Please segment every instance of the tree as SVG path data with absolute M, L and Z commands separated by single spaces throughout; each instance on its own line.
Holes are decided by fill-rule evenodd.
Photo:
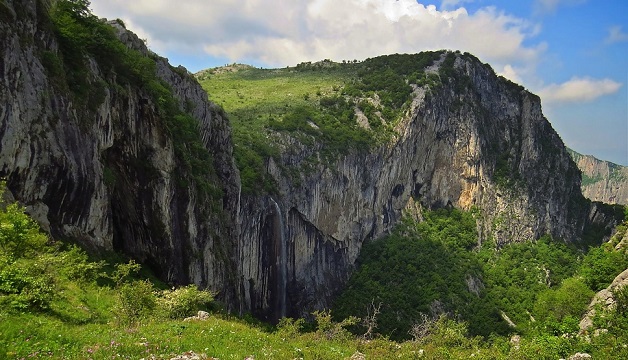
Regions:
M 617 313 L 623 317 L 628 316 L 628 285 L 622 285 L 624 286 L 614 288 L 611 290 L 615 304 L 615 309 Z
M 535 318 L 545 321 L 549 327 L 561 333 L 575 331 L 573 327 L 577 327 L 577 320 L 574 325 L 573 319 L 579 319 L 586 310 L 587 306 L 594 294 L 580 278 L 567 278 L 558 289 L 549 289 L 542 292 L 538 295 L 534 308 Z M 570 326 L 560 326 L 560 323 L 564 323 Z
M 25 209 L 17 203 L 7 205 L 4 210 L 0 211 L 0 251 L 5 254 L 10 262 L 20 257 L 27 257 L 37 250 L 42 248 L 48 240 L 47 236 L 41 232 L 37 223 L 25 213 Z M 0 197 L 4 194 L 5 183 L 0 183 Z
M 366 339 L 371 339 L 373 335 L 374 330 L 378 327 L 377 320 L 378 315 L 379 315 L 382 304 L 381 302 L 376 306 L 373 298 L 371 304 L 367 308 L 367 314 L 362 320 L 362 325 L 367 329 L 363 337 Z
M 63 12 L 72 15 L 76 20 L 95 16 L 91 12 L 89 8 L 91 4 L 89 0 L 60 0 L 55 2 L 54 7 L 55 11 Z

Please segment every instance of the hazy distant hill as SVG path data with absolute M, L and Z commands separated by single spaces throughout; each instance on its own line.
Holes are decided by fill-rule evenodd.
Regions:
M 628 204 L 628 167 L 619 165 L 611 162 L 601 160 L 589 155 L 582 155 L 570 149 L 568 150 L 582 172 L 582 187 L 583 195 L 588 198 L 595 201 L 600 201 L 611 204 L 620 204 L 624 205 Z

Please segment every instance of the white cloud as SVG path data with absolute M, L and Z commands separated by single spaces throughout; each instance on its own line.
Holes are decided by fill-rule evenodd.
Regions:
M 513 82 L 521 84 L 523 82 L 518 70 L 509 64 L 507 64 L 500 70 L 496 69 L 497 74 L 503 76 Z
M 340 2 L 333 0 L 216 0 L 209 1 L 197 0 L 169 1 L 165 0 L 92 0 L 92 6 L 96 15 L 123 19 L 134 26 L 128 26 L 132 30 L 140 29 L 156 52 L 205 51 L 209 56 L 223 58 L 236 62 L 256 59 L 260 65 L 273 66 L 295 65 L 303 61 L 315 61 L 328 58 L 336 61 L 358 59 L 393 53 L 414 53 L 426 50 L 453 49 L 470 52 L 497 68 L 502 68 L 507 64 L 520 67 L 534 67 L 546 45 L 527 45 L 523 43 L 538 32 L 537 25 L 487 6 L 470 15 L 464 8 L 440 11 L 433 5 L 425 6 L 414 0 L 348 0 Z M 463 2 L 444 0 L 451 6 Z
M 473 0 L 442 0 L 441 5 L 441 9 L 449 9 L 457 7 L 465 3 L 471 3 L 475 1 Z
M 535 9 L 537 13 L 544 14 L 552 13 L 556 11 L 559 6 L 569 6 L 578 5 L 583 3 L 588 0 L 535 0 Z
M 605 40 L 606 43 L 609 44 L 620 42 L 624 42 L 628 41 L 628 33 L 624 33 L 621 26 L 614 26 L 609 29 L 608 37 Z
M 538 95 L 540 96 L 544 103 L 550 104 L 584 102 L 591 101 L 605 95 L 613 94 L 619 90 L 622 84 L 607 78 L 603 79 L 581 78 L 575 77 L 564 83 L 560 84 L 551 84 L 538 91 Z

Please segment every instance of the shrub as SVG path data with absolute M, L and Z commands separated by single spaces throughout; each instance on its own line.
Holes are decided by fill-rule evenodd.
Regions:
M 438 318 L 431 317 L 424 313 L 420 313 L 420 321 L 413 324 L 408 333 L 416 343 L 424 339 L 433 332 L 437 319 Z
M 120 323 L 127 325 L 134 325 L 152 314 L 156 306 L 156 297 L 153 291 L 153 286 L 151 282 L 147 280 L 137 280 L 121 285 L 118 289 L 118 306 L 116 310 Z
M 63 252 L 56 257 L 56 262 L 60 268 L 61 272 L 70 280 L 75 280 L 81 282 L 91 282 L 96 280 L 99 276 L 103 276 L 101 272 L 106 264 L 104 261 L 94 262 L 89 261 L 88 255 L 81 249 L 77 246 L 73 245 L 68 250 Z
M 587 287 L 581 279 L 577 278 L 567 278 L 558 289 L 548 289 L 540 293 L 537 298 L 534 308 L 534 312 L 539 320 L 544 320 L 561 322 L 568 317 L 578 318 L 582 316 L 586 309 L 594 293 Z
M 615 301 L 615 310 L 619 316 L 626 317 L 628 316 L 628 285 L 623 285 L 625 286 L 618 287 L 611 290 L 613 297 Z
M 471 341 L 467 337 L 467 324 L 463 322 L 457 322 L 442 314 L 437 320 L 433 321 L 430 325 L 429 333 L 425 339 L 431 344 L 435 346 L 440 346 L 449 348 L 458 347 L 467 347 Z
M 174 319 L 187 317 L 193 315 L 199 310 L 205 310 L 210 307 L 214 299 L 214 294 L 207 290 L 199 290 L 194 284 L 176 289 L 162 291 L 161 295 L 157 300 L 158 306 L 165 317 Z
M 110 276 L 108 277 L 119 287 L 126 281 L 134 274 L 136 274 L 140 271 L 141 265 L 136 263 L 134 260 L 130 260 L 128 263 L 124 263 L 116 265 L 116 268 Z
M 55 296 L 55 282 L 43 265 L 39 264 L 16 262 L 4 267 L 0 272 L 0 304 L 19 311 L 34 310 L 44 310 L 48 309 Z
M 302 318 L 297 319 L 287 318 L 280 318 L 277 328 L 277 334 L 281 337 L 285 339 L 293 339 L 297 337 L 300 333 L 304 324 L 305 320 Z
M 15 259 L 21 257 L 30 257 L 38 251 L 42 249 L 48 240 L 46 235 L 41 232 L 39 227 L 35 221 L 24 212 L 24 208 L 15 203 L 6 206 L 6 210 L 0 212 L 0 251 L 4 252 L 9 259 Z M 2 191 L 0 192 L 1 197 Z
M 619 251 L 608 250 L 603 247 L 597 247 L 591 249 L 584 259 L 579 273 L 583 276 L 585 284 L 594 291 L 598 291 L 606 288 L 619 273 L 628 267 L 628 253 Z
M 55 282 L 52 276 L 48 271 L 41 258 L 40 253 L 46 250 L 47 236 L 41 232 L 36 222 L 26 214 L 24 208 L 17 203 L 7 204 L 1 203 L 4 209 L 0 210 L 0 303 L 15 310 L 46 310 L 54 298 Z M 4 182 L 0 182 L 0 199 L 6 187 Z
M 331 311 L 327 310 L 316 311 L 312 314 L 315 318 L 317 325 L 316 333 L 321 336 L 329 340 L 343 340 L 351 338 L 352 334 L 345 328 L 349 326 L 356 325 L 359 321 L 358 317 L 352 316 L 344 319 L 339 322 L 332 321 Z

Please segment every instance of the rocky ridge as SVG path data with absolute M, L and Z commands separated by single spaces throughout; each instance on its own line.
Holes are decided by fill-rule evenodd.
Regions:
M 609 286 L 597 292 L 589 304 L 586 312 L 579 322 L 579 335 L 595 335 L 607 330 L 594 328 L 594 320 L 598 311 L 604 312 L 616 307 L 616 301 L 614 292 L 628 285 L 628 269 L 626 269 L 615 277 Z M 627 223 L 625 221 L 622 225 L 617 227 L 616 232 L 609 243 L 613 247 L 611 251 L 624 252 L 628 252 L 628 233 L 626 230 Z
M 339 157 L 332 165 L 319 164 L 314 171 L 303 172 L 296 181 L 280 169 L 302 167 L 321 147 L 307 146 L 288 134 L 275 134 L 274 140 L 281 145 L 280 161 L 268 160 L 268 171 L 278 184 L 278 194 L 261 198 L 243 197 L 241 257 L 241 273 L 246 281 L 243 288 L 246 307 L 261 315 L 274 303 L 277 317 L 285 315 L 296 316 L 305 314 L 307 310 L 326 307 L 346 281 L 364 242 L 376 239 L 389 232 L 405 213 L 416 214 L 425 209 L 453 207 L 477 212 L 480 242 L 493 241 L 498 245 L 537 238 L 545 234 L 570 242 L 577 242 L 589 219 L 598 216 L 600 222 L 610 221 L 600 210 L 590 210 L 590 203 L 581 195 L 579 172 L 559 137 L 542 114 L 539 97 L 496 75 L 491 68 L 468 54 L 443 53 L 443 58 L 453 56 L 455 76 L 443 78 L 441 87 L 416 86 L 411 107 L 396 128 L 398 135 L 393 141 L 368 152 L 355 151 Z M 439 71 L 437 63 L 431 71 Z
M 587 313 L 585 315 L 581 320 L 579 324 L 580 334 L 585 334 L 592 330 L 593 322 L 594 318 L 595 318 L 598 306 L 603 310 L 607 310 L 611 308 L 615 305 L 615 300 L 613 296 L 613 291 L 628 285 L 628 269 L 623 271 L 623 272 L 616 276 L 612 283 L 606 288 L 598 292 L 591 301 L 588 307 Z
M 584 196 L 594 201 L 598 201 L 610 204 L 615 204 L 628 205 L 628 167 L 601 160 L 589 155 L 583 155 L 571 150 L 569 150 L 574 160 L 582 172 L 582 191 Z

